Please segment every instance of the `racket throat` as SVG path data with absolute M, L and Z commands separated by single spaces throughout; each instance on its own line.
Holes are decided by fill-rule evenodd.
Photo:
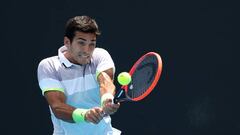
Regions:
M 132 101 L 130 99 L 126 97 L 125 90 L 121 89 L 120 90 L 119 89 L 115 95 L 114 102 L 115 104 L 120 102 L 127 101 Z

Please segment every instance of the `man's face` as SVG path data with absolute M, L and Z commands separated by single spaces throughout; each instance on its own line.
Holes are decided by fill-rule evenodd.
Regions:
M 91 59 L 92 54 L 96 46 L 96 35 L 93 33 L 85 33 L 77 31 L 76 33 L 75 31 L 75 35 L 71 43 L 67 37 L 64 38 L 64 41 L 65 45 L 68 49 L 68 50 L 65 54 L 65 55 L 72 63 L 77 64 L 83 65 L 89 63 Z

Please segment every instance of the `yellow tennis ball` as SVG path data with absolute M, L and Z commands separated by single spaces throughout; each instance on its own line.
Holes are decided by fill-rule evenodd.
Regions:
M 131 80 L 131 75 L 127 72 L 121 72 L 118 76 L 117 78 L 118 82 L 122 85 L 127 85 L 131 82 L 132 78 Z

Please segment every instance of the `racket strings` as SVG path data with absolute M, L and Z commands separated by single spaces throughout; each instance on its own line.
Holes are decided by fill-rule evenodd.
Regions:
M 157 70 L 158 65 L 157 58 L 154 56 L 148 56 L 143 59 L 136 68 L 135 72 L 132 75 L 132 81 L 128 88 L 128 90 L 127 95 L 131 98 L 136 98 L 144 94 L 148 89 L 152 83 L 155 77 Z

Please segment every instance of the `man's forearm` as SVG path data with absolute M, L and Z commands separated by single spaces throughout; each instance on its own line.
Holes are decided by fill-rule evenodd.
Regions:
M 64 93 L 56 91 L 49 91 L 44 94 L 46 99 L 52 110 L 54 114 L 57 118 L 65 121 L 73 123 L 71 122 L 73 122 L 72 115 L 72 114 L 75 109 L 74 107 L 67 104 L 65 102 L 66 99 Z
M 73 111 L 77 108 L 75 108 L 73 107 L 64 103 L 58 103 L 60 104 L 52 105 L 51 107 L 53 112 L 57 118 L 67 122 L 74 123 L 72 116 Z
M 106 93 L 110 93 L 114 95 L 115 93 L 115 84 L 114 86 L 113 81 L 107 73 L 103 72 L 102 71 L 98 77 L 100 88 L 100 92 L 101 96 L 105 94 Z

